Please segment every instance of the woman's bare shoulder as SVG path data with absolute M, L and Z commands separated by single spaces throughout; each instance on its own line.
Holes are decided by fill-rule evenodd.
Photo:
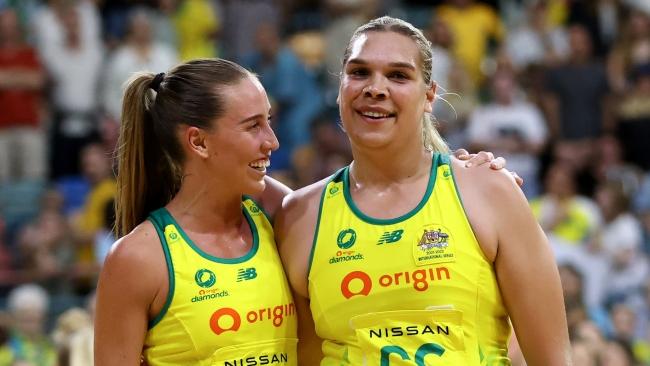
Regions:
M 110 250 L 107 258 L 115 260 L 136 260 L 142 256 L 149 257 L 145 254 L 150 254 L 154 246 L 160 246 L 160 240 L 153 224 L 148 221 L 144 221 L 135 228 L 132 231 L 116 241 Z
M 277 212 L 280 208 L 284 197 L 292 191 L 289 187 L 280 181 L 270 176 L 265 176 L 264 180 L 266 185 L 265 189 L 261 194 L 251 197 L 258 202 L 269 216 L 273 220 Z
M 520 210 L 527 206 L 522 193 L 511 174 L 506 169 L 496 170 L 490 169 L 488 164 L 475 167 L 465 167 L 464 162 L 452 159 L 452 166 L 458 189 L 458 193 L 462 200 L 464 209 L 473 231 L 485 256 L 492 263 L 495 259 L 498 251 L 499 235 L 499 228 L 504 220 L 508 220 L 507 216 L 511 214 L 506 207 L 521 206 Z
M 514 178 L 508 169 L 504 169 L 495 170 L 490 168 L 488 163 L 478 166 L 466 167 L 464 162 L 457 159 L 452 158 L 451 161 L 453 171 L 459 185 L 460 193 L 465 193 L 465 191 L 470 190 L 485 194 L 485 199 L 492 200 L 498 200 L 500 195 L 519 195 L 521 191 L 516 183 Z
M 293 209 L 301 206 L 313 204 L 315 202 L 319 202 L 322 191 L 332 177 L 326 177 L 326 178 L 294 191 L 287 195 L 284 200 L 282 206 L 282 210 Z
M 128 234 L 116 241 L 109 252 L 104 263 L 102 277 L 124 282 L 125 283 L 136 282 L 141 286 L 149 286 L 157 290 L 159 282 L 160 276 L 166 276 L 167 269 L 164 254 L 161 243 L 155 228 L 152 223 L 148 221 L 144 221 Z

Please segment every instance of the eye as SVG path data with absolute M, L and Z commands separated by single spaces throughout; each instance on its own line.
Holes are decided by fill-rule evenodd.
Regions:
M 248 126 L 247 130 L 248 129 L 249 130 L 254 130 L 260 128 L 260 123 L 257 121 L 256 121 L 252 123 Z
M 358 77 L 367 76 L 369 73 L 367 69 L 363 68 L 354 68 L 348 71 L 348 73 L 349 75 Z
M 408 73 L 407 75 L 406 73 L 399 71 L 395 71 L 389 73 L 388 77 L 392 79 L 403 80 L 409 79 Z

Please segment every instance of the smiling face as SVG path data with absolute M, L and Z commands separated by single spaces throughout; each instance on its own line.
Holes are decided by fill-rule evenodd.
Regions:
M 422 119 L 425 112 L 431 112 L 431 103 L 434 97 L 434 87 L 426 85 L 423 76 L 419 48 L 410 37 L 389 31 L 370 31 L 362 34 L 354 40 L 350 47 L 350 55 L 343 67 L 338 102 L 343 125 L 353 146 L 375 148 L 379 148 L 394 143 L 403 146 L 409 142 L 422 146 Z
M 269 165 L 271 152 L 279 148 L 279 143 L 270 125 L 270 104 L 265 91 L 257 79 L 252 76 L 243 79 L 235 85 L 223 89 L 225 111 L 222 117 L 215 121 L 215 128 L 205 137 L 205 144 L 209 154 L 210 164 L 214 166 L 215 171 L 232 186 L 240 189 L 243 194 L 257 194 L 262 192 L 265 187 L 264 178 L 266 174 L 266 169 Z

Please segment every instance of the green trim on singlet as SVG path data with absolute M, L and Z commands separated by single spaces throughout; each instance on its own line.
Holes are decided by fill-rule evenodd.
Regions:
M 243 201 L 248 200 L 252 201 L 255 205 L 257 207 L 261 210 L 268 221 L 271 225 L 272 227 L 273 225 L 273 221 L 271 217 L 267 212 L 262 205 L 261 205 L 255 200 L 250 196 L 246 195 L 243 195 Z
M 464 212 L 466 214 L 465 206 L 462 199 L 455 175 L 453 167 L 452 168 L 451 157 L 447 154 L 441 156 L 441 164 L 445 164 L 449 166 L 449 169 L 451 173 L 452 179 L 456 193 L 456 195 L 459 201 L 460 202 Z
M 327 193 L 329 184 L 334 181 L 338 181 L 341 175 L 345 168 L 341 168 L 335 173 L 331 177 L 324 186 L 321 196 L 318 212 L 317 222 L 315 227 L 309 259 L 308 265 L 307 278 L 309 278 L 309 274 L 311 269 L 317 241 L 323 206 L 326 193 Z
M 233 264 L 242 263 L 253 257 L 256 253 L 259 247 L 259 237 L 257 228 L 246 207 L 242 207 L 242 210 L 251 230 L 253 238 L 252 246 L 248 253 L 240 257 L 234 258 L 222 258 L 211 255 L 205 252 L 193 242 L 182 228 L 165 208 L 162 208 L 168 217 L 169 223 L 174 225 L 185 241 L 195 252 L 204 258 L 211 261 L 224 264 Z
M 355 215 L 361 220 L 367 223 L 375 225 L 390 225 L 402 222 L 410 218 L 416 214 L 422 209 L 429 199 L 435 184 L 437 172 L 437 168 L 440 162 L 440 154 L 436 152 L 432 156 L 430 174 L 427 189 L 423 197 L 417 206 L 409 212 L 396 218 L 386 219 L 378 219 L 369 216 L 360 211 L 352 199 L 350 191 L 349 178 L 349 166 L 345 167 L 343 173 L 343 188 L 345 200 L 348 206 Z
M 165 222 L 164 217 L 166 214 L 166 210 L 162 208 L 151 213 L 148 219 L 153 225 L 159 237 L 164 254 L 168 273 L 169 287 L 166 299 L 163 307 L 154 319 L 150 320 L 148 325 L 148 329 L 151 329 L 162 320 L 168 309 L 173 299 L 175 287 L 175 280 L 173 263 L 171 257 L 164 232 Z

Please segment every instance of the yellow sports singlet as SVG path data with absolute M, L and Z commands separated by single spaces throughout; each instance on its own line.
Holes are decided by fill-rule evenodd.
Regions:
M 327 183 L 322 196 L 309 273 L 309 290 L 312 312 L 318 335 L 324 339 L 322 365 L 422 366 L 427 365 L 463 366 L 494 365 L 511 365 L 507 355 L 507 345 L 510 329 L 509 322 L 491 264 L 486 259 L 472 231 L 458 195 L 448 156 L 434 153 L 428 188 L 421 202 L 409 213 L 394 219 L 374 219 L 361 213 L 352 200 L 349 189 L 349 168 L 342 169 Z
M 204 252 L 193 243 L 165 208 L 153 212 L 149 219 L 154 225 L 161 240 L 169 272 L 169 293 L 164 308 L 158 316 L 151 321 L 145 341 L 144 356 L 149 365 L 177 365 L 246 366 L 269 365 L 296 366 L 297 325 L 295 308 L 276 248 L 271 225 L 264 212 L 252 200 L 245 198 L 243 202 L 243 211 L 252 232 L 253 244 L 249 253 L 243 257 L 228 259 L 214 257 Z

